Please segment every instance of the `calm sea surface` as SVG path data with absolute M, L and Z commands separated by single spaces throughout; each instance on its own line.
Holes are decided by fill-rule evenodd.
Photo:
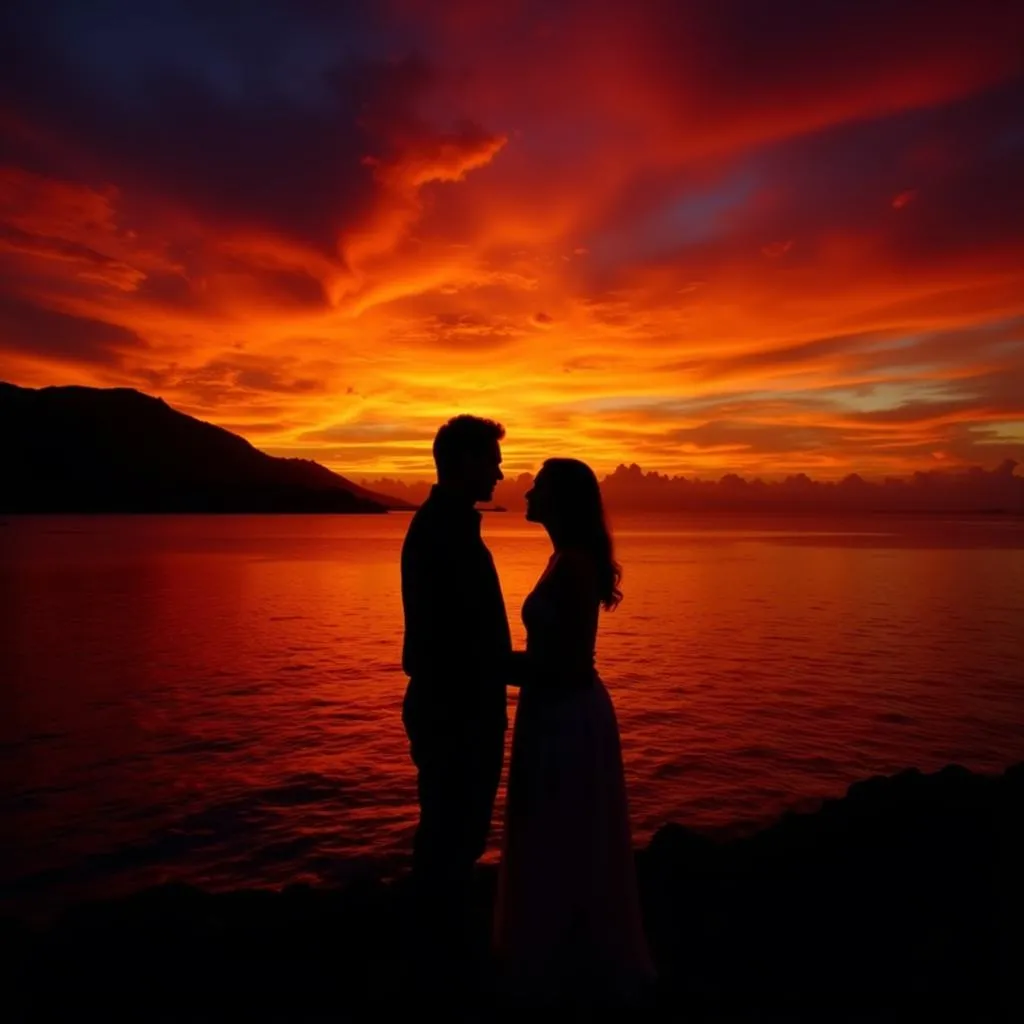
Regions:
M 84 895 L 107 895 L 168 879 L 219 887 L 338 882 L 356 871 L 403 866 L 416 817 L 414 777 L 400 720 L 403 691 L 398 556 L 407 516 L 377 517 L 70 517 L 9 519 L 0 535 L 0 904 L 41 913 Z M 995 771 L 1024 758 L 1024 522 L 990 518 L 952 520 L 870 517 L 859 519 L 652 516 L 615 522 L 626 600 L 602 621 L 597 659 L 619 713 L 637 843 L 670 819 L 709 830 L 749 826 L 843 791 L 858 778 L 913 766 L 930 771 L 950 762 Z M 518 609 L 550 553 L 544 533 L 512 514 L 488 514 L 483 526 L 501 575 L 517 646 L 524 640 Z M 490 858 L 500 841 L 500 810 Z

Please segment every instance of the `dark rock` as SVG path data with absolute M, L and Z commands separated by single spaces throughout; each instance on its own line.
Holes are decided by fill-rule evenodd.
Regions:
M 824 1019 L 877 1019 L 893 1008 L 914 1006 L 914 1018 L 956 1007 L 971 1020 L 998 1015 L 1019 990 L 1023 765 L 994 780 L 952 766 L 932 775 L 909 772 L 857 784 L 813 814 L 790 815 L 758 834 L 724 843 L 676 825 L 666 825 L 636 857 L 647 928 L 661 976 L 655 1009 L 662 1017 L 758 1017 L 804 1007 Z M 24 1004 L 26 1019 L 102 1017 L 147 1006 L 194 1016 L 196 1006 L 222 1020 L 220 1006 L 244 1017 L 263 1013 L 295 1021 L 326 1011 L 336 1019 L 361 1019 L 364 1008 L 376 1018 L 407 1011 L 410 1000 L 409 891 L 404 878 L 389 884 L 370 878 L 328 891 L 295 884 L 280 892 L 248 891 L 207 894 L 187 886 L 163 886 L 117 901 L 80 905 L 41 934 L 8 920 L 0 929 L 13 1006 Z M 497 872 L 488 866 L 479 871 L 473 896 L 473 935 L 482 961 L 489 935 Z M 464 990 L 482 1019 L 491 1019 L 498 1006 L 476 993 L 478 978 L 467 966 Z

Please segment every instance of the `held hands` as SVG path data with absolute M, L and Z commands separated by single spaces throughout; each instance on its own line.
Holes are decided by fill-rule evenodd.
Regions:
M 521 686 L 528 678 L 530 674 L 530 662 L 529 657 L 526 651 L 514 651 L 510 652 L 510 658 L 508 676 L 508 684 L 514 686 Z

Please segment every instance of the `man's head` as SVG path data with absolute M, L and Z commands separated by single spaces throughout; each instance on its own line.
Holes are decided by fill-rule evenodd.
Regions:
M 502 457 L 499 443 L 505 436 L 504 427 L 497 422 L 469 415 L 460 415 L 450 420 L 439 429 L 432 445 L 439 483 L 462 492 L 473 501 L 487 501 L 491 499 L 497 482 L 504 478 L 500 468 Z

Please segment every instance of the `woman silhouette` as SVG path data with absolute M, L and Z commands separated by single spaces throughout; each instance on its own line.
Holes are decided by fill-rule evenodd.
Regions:
M 527 631 L 527 651 L 515 654 L 521 687 L 514 731 L 496 921 L 496 950 L 511 991 L 528 1001 L 564 996 L 597 1000 L 630 999 L 646 990 L 654 976 L 640 914 L 618 727 L 611 699 L 595 669 L 595 645 L 600 607 L 610 610 L 619 603 L 621 569 L 614 559 L 598 482 L 588 465 L 573 459 L 546 460 L 527 496 L 527 519 L 542 524 L 552 540 L 554 552 L 521 611 Z

